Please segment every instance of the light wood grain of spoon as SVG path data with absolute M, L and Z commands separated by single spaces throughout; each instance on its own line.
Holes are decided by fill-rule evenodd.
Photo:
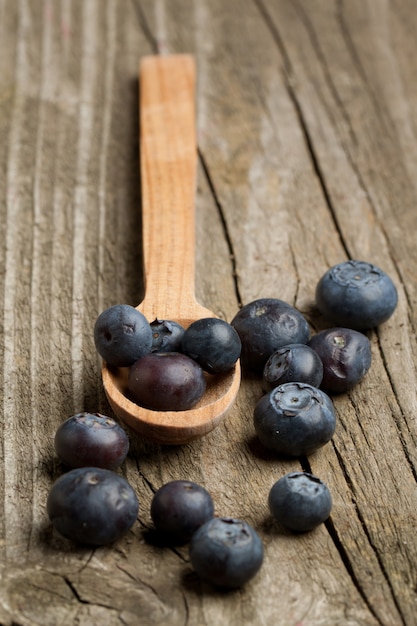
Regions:
M 145 278 L 145 296 L 138 308 L 151 323 L 155 318 L 174 320 L 187 327 L 196 319 L 217 316 L 196 301 L 194 291 L 195 257 L 195 194 L 197 158 L 195 120 L 195 65 L 192 55 L 149 56 L 142 58 L 140 65 L 140 151 L 143 241 Z M 209 432 L 223 419 L 234 401 L 240 385 L 240 362 L 229 373 L 215 376 L 207 375 L 207 389 L 203 397 L 195 407 L 186 411 L 152 411 L 139 406 L 127 397 L 128 368 L 110 368 L 103 362 L 102 375 L 106 395 L 116 415 L 132 429 L 146 438 L 162 444 L 184 444 Z

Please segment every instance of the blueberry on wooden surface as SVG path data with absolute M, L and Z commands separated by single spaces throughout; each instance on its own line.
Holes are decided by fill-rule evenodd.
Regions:
M 258 401 L 254 410 L 254 426 L 259 439 L 266 448 L 285 456 L 302 456 L 311 454 L 330 440 L 334 433 L 336 424 L 336 417 L 332 401 L 323 391 L 304 383 L 293 382 L 283 384 L 273 389 Z
M 126 480 L 114 472 L 106 469 L 89 467 L 73 469 L 64 474 L 55 482 L 50 491 L 47 500 L 47 512 L 50 520 L 57 531 L 66 538 L 77 543 L 100 546 L 111 543 L 119 539 L 131 528 L 137 517 L 139 504 L 134 490 Z
M 184 327 L 175 321 L 155 319 L 150 325 L 152 332 L 152 352 L 176 352 L 181 351 L 181 343 L 183 335 L 185 331 Z
M 148 322 L 142 313 L 130 305 L 122 304 L 110 307 L 101 313 L 95 322 L 94 331 L 94 340 L 97 351 L 108 365 L 119 367 L 130 366 L 138 359 L 151 351 L 152 343 L 152 331 Z
M 290 530 L 298 532 L 304 532 L 312 530 L 328 518 L 332 507 L 332 500 L 330 492 L 326 484 L 316 476 L 306 472 L 292 472 L 280 478 L 272 487 L 269 494 L 268 502 L 271 513 L 275 520 Z
M 324 316 L 335 325 L 361 330 L 369 329 L 377 326 L 388 319 L 395 310 L 398 299 L 397 290 L 392 280 L 384 271 L 372 264 L 362 261 L 350 260 L 334 266 L 327 271 L 318 282 L 316 289 L 316 300 L 317 306 Z
M 319 387 L 323 377 L 323 365 L 319 356 L 314 350 L 305 344 L 290 344 L 280 348 L 271 355 L 265 365 L 263 372 L 263 377 L 269 388 L 273 388 L 281 384 L 289 382 L 301 382 L 309 384 L 315 387 Z
M 156 352 L 144 356 L 133 364 L 130 369 L 128 379 L 128 389 L 135 402 L 145 408 L 157 411 L 184 411 L 192 408 L 202 397 L 206 388 L 206 382 L 202 368 L 193 360 L 185 354 L 173 352 L 160 353 Z
M 210 520 L 201 526 L 192 536 L 189 551 L 191 564 L 194 569 L 201 579 L 217 587 L 226 588 L 237 588 L 248 582 L 259 570 L 263 561 L 263 544 L 258 534 L 246 521 L 227 517 L 218 517 Z
M 231 321 L 231 325 L 235 328 L 240 337 L 242 344 L 241 360 L 243 368 L 262 374 L 266 362 L 270 355 L 279 348 L 290 343 L 307 343 L 309 336 L 309 326 L 303 315 L 296 309 L 282 300 L 271 298 L 261 298 L 243 306 Z
M 166 483 L 156 491 L 152 499 L 150 512 L 155 528 L 163 534 L 170 542 L 181 543 L 189 541 L 194 532 L 204 523 L 214 517 L 214 505 L 210 493 L 200 485 L 187 480 L 176 480 Z
M 348 328 L 330 328 L 313 335 L 309 341 L 308 345 L 317 352 L 323 364 L 323 379 L 320 387 L 330 393 L 344 393 L 360 382 L 370 368 L 372 359 L 370 340 L 361 332 Z
M 83 412 L 70 417 L 59 426 L 55 434 L 54 443 L 57 454 L 61 460 L 67 467 L 72 468 L 91 466 L 114 470 L 122 464 L 126 457 L 129 449 L 129 439 L 123 428 L 112 418 L 97 413 L 93 414 L 87 412 Z
M 182 341 L 182 351 L 196 361 L 206 371 L 211 374 L 218 374 L 227 372 L 234 366 L 240 355 L 241 351 L 241 341 L 239 335 L 233 327 L 225 321 L 217 318 L 202 318 L 192 323 L 185 331 Z

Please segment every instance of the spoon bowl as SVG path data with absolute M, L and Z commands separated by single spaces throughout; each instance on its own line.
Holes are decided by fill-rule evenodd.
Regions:
M 145 298 L 138 307 L 150 323 L 156 319 L 175 321 L 186 328 L 195 320 L 207 317 L 217 317 L 214 313 L 197 302 L 194 293 L 195 239 L 195 211 L 194 207 L 197 157 L 195 127 L 194 93 L 195 87 L 195 66 L 193 56 L 185 55 L 145 56 L 140 63 L 140 148 L 143 244 L 145 276 Z M 239 360 L 231 371 L 220 375 L 206 375 L 207 388 L 202 398 L 193 408 L 185 411 L 153 411 L 139 406 L 128 396 L 128 368 L 111 368 L 104 362 L 102 368 L 102 379 L 107 398 L 115 413 L 124 423 L 143 437 L 161 444 L 184 444 L 208 433 L 223 420 L 234 401 L 240 385 L 240 365 Z

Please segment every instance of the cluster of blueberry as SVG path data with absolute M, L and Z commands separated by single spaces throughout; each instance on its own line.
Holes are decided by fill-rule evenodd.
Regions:
M 186 329 L 173 320 L 155 320 L 149 323 L 141 312 L 129 305 L 115 305 L 102 312 L 96 321 L 94 329 L 94 338 L 97 351 L 110 367 L 129 367 L 128 384 L 128 392 L 134 402 L 148 409 L 160 411 L 182 411 L 191 409 L 200 400 L 206 389 L 205 372 L 211 375 L 223 374 L 233 368 L 241 353 L 241 342 L 238 334 L 232 326 L 223 320 L 215 318 L 205 318 L 195 321 Z
M 316 288 L 316 304 L 324 317 L 337 325 L 310 336 L 309 326 L 303 315 L 290 305 L 277 299 L 259 299 L 242 307 L 231 323 L 238 333 L 242 341 L 241 361 L 243 367 L 262 376 L 268 392 L 258 400 L 254 410 L 254 424 L 259 440 L 268 448 L 285 456 L 307 456 L 329 441 L 333 435 L 336 424 L 335 412 L 329 394 L 346 392 L 363 379 L 371 365 L 371 343 L 363 331 L 376 327 L 390 317 L 397 304 L 397 289 L 387 274 L 372 264 L 361 261 L 350 260 L 333 267 L 324 274 Z
M 135 491 L 127 481 L 116 472 L 127 456 L 129 443 L 126 433 L 112 418 L 99 414 L 80 413 L 69 418 L 57 429 L 54 442 L 57 454 L 68 470 L 53 485 L 47 500 L 47 511 L 54 528 L 63 536 L 77 543 L 98 546 L 109 544 L 121 538 L 133 525 L 138 515 L 139 505 Z M 156 531 L 167 545 L 189 544 L 189 556 L 192 567 L 202 580 L 221 588 L 234 588 L 242 586 L 258 572 L 263 562 L 263 544 L 256 530 L 244 520 L 228 517 L 215 516 L 213 499 L 207 490 L 194 482 L 174 479 L 157 490 L 151 501 L 150 513 Z M 326 519 L 331 510 L 331 497 L 326 485 L 309 473 L 295 472 L 278 480 L 269 492 L 269 508 L 274 518 L 292 531 L 309 531 Z
M 208 491 L 196 483 L 184 480 L 175 480 L 165 484 L 155 493 L 151 503 L 151 515 L 155 528 L 168 544 L 183 544 L 189 542 L 189 554 L 192 567 L 202 580 L 219 587 L 234 588 L 242 586 L 258 572 L 263 562 L 263 544 L 256 530 L 244 520 L 228 517 L 215 517 L 213 499 Z
M 269 391 L 259 399 L 254 409 L 254 426 L 261 443 L 281 455 L 293 457 L 308 456 L 332 438 L 336 424 L 335 410 L 328 394 L 344 392 L 361 380 L 371 365 L 370 341 L 362 331 L 375 327 L 390 317 L 397 305 L 397 293 L 394 285 L 386 274 L 371 264 L 357 261 L 349 261 L 329 269 L 317 285 L 316 302 L 324 317 L 339 325 L 310 336 L 309 325 L 301 313 L 289 304 L 277 299 L 260 299 L 242 307 L 230 324 L 214 318 L 199 320 L 186 330 L 174 322 L 156 320 L 150 324 L 139 311 L 126 305 L 112 307 L 100 315 L 95 324 L 94 334 L 97 350 L 111 367 L 129 367 L 129 390 L 137 402 L 155 410 L 186 410 L 197 401 L 193 395 L 198 380 L 205 380 L 203 373 L 217 374 L 231 369 L 240 355 L 243 368 L 260 374 Z M 126 433 L 112 418 L 84 413 L 69 418 L 57 429 L 54 446 L 59 457 L 70 470 L 57 480 L 48 495 L 47 510 L 52 524 L 63 536 L 80 543 L 103 545 L 115 541 L 130 529 L 138 515 L 139 504 L 134 490 L 116 471 L 126 457 L 129 445 Z M 215 517 L 212 498 L 204 488 L 191 482 L 178 480 L 163 485 L 155 494 L 151 504 L 151 516 L 156 530 L 174 543 L 190 542 L 190 563 L 203 580 L 222 587 L 238 587 L 254 576 L 263 562 L 263 545 L 256 531 L 244 521 L 226 517 Z M 292 472 L 280 478 L 270 489 L 268 504 L 273 518 L 291 531 L 302 532 L 311 530 L 328 518 L 333 504 L 329 489 L 319 478 L 307 472 Z M 205 393 L 203 382 L 198 393 Z M 185 387 L 185 397 L 178 392 Z M 163 403 L 155 406 L 158 397 Z
M 128 482 L 116 472 L 125 459 L 129 449 L 129 439 L 123 428 L 112 418 L 100 414 L 80 413 L 69 418 L 60 425 L 55 434 L 55 449 L 59 458 L 69 470 L 56 480 L 49 493 L 47 501 L 47 513 L 55 529 L 63 536 L 77 543 L 92 545 L 104 545 L 114 542 L 125 534 L 136 521 L 139 509 L 139 504 L 135 491 Z
M 275 299 L 259 299 L 242 307 L 231 323 L 238 333 L 242 343 L 241 360 L 243 368 L 261 375 L 268 392 L 259 399 L 254 409 L 254 425 L 258 438 L 265 447 L 285 457 L 300 457 L 309 455 L 328 442 L 334 434 L 336 423 L 335 409 L 329 395 L 345 392 L 361 381 L 371 366 L 371 344 L 364 332 L 379 325 L 391 316 L 396 307 L 398 298 L 395 286 L 387 274 L 372 264 L 360 261 L 351 260 L 333 267 L 324 274 L 316 287 L 316 305 L 325 318 L 337 325 L 310 336 L 308 323 L 300 312 L 285 302 Z M 332 499 L 327 485 L 317 477 L 305 472 L 294 472 L 280 478 L 271 489 L 269 496 L 270 511 L 276 520 L 293 531 L 308 531 L 328 519 L 332 505 Z
M 151 505 L 151 516 L 156 530 L 163 535 L 168 543 L 175 544 L 189 542 L 189 553 L 191 565 L 201 579 L 217 587 L 230 588 L 240 587 L 250 580 L 259 570 L 263 561 L 263 544 L 258 534 L 253 527 L 243 520 L 227 517 L 215 517 L 212 497 L 207 490 L 193 482 L 182 480 L 175 480 L 165 484 L 155 493 Z M 329 517 L 332 501 L 328 487 L 318 478 L 309 473 L 301 472 L 293 472 L 279 479 L 271 488 L 268 499 L 269 509 L 274 519 L 293 532 L 304 532 L 312 530 Z
M 69 418 L 56 430 L 54 442 L 57 455 L 68 469 L 53 485 L 47 498 L 47 512 L 53 527 L 64 537 L 77 543 L 96 546 L 107 545 L 121 538 L 132 527 L 138 516 L 139 504 L 135 491 L 127 481 L 116 472 L 125 459 L 129 449 L 129 441 L 124 429 L 111 418 L 100 414 L 80 413 Z M 172 545 L 177 545 L 189 542 L 190 561 L 197 574 L 204 580 L 217 586 L 228 588 L 239 587 L 255 575 L 261 566 L 263 559 L 263 544 L 255 530 L 245 521 L 228 517 L 215 517 L 212 497 L 201 485 L 185 480 L 177 480 L 166 483 L 153 496 L 150 513 L 156 530 L 164 541 Z

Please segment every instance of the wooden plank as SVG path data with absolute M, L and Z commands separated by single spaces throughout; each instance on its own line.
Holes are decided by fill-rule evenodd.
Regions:
M 416 624 L 416 393 L 416 190 L 415 23 L 417 15 L 413 2 L 294 0 L 198 0 L 118 0 L 0 0 L 0 333 L 1 403 L 0 623 L 9 626 L 72 624 L 206 624 L 406 626 Z M 139 172 L 137 70 L 139 57 L 154 52 L 194 53 L 198 70 L 198 155 L 196 293 L 198 301 L 229 321 L 242 303 L 264 296 L 279 297 L 299 307 L 316 331 L 326 324 L 314 308 L 314 285 L 328 266 L 352 255 L 374 261 L 392 275 L 399 289 L 399 306 L 392 320 L 370 334 L 374 365 L 364 381 L 348 394 L 334 398 L 339 421 L 333 441 L 308 459 L 285 461 L 263 451 L 254 436 L 252 409 L 263 391 L 261 381 L 245 376 L 236 403 L 225 423 L 202 439 L 182 447 L 159 447 L 131 434 L 131 451 L 122 471 L 140 496 L 139 521 L 117 545 L 93 550 L 75 547 L 52 531 L 44 511 L 48 489 L 63 470 L 53 452 L 53 434 L 64 418 L 80 410 L 110 412 L 101 387 L 100 366 L 91 337 L 94 319 L 107 306 L 120 302 L 136 305 L 143 295 Z M 205 485 L 213 495 L 217 514 L 242 517 L 254 525 L 265 543 L 265 562 L 259 575 L 240 592 L 224 594 L 201 584 L 190 568 L 187 546 L 169 549 L 151 542 L 150 502 L 155 489 L 173 478 L 187 478 Z M 330 521 L 311 533 L 297 537 L 276 528 L 266 507 L 269 489 L 280 475 L 301 467 L 311 469 L 328 483 L 335 503 Z
M 388 118 L 397 116 L 398 98 L 390 103 L 380 86 L 401 81 L 395 53 L 385 35 L 389 17 L 382 8 L 375 19 L 375 6 L 331 7 L 327 4 L 283 3 L 284 10 L 276 14 L 271 6 L 274 27 L 299 29 L 295 37 L 304 44 L 290 47 L 286 52 L 296 88 L 295 95 L 312 144 L 319 174 L 324 186 L 348 256 L 373 259 L 395 277 L 400 290 L 400 302 L 396 317 L 372 336 L 374 348 L 374 365 L 362 394 L 352 394 L 352 408 L 348 419 L 345 401 L 337 402 L 344 429 L 341 448 L 337 451 L 351 486 L 360 519 L 398 609 L 406 623 L 412 623 L 415 615 L 415 594 L 410 567 L 416 556 L 408 537 L 412 530 L 402 523 L 402 519 L 412 519 L 415 475 L 415 425 L 411 417 L 415 411 L 415 394 L 409 394 L 416 382 L 414 325 L 407 309 L 411 300 L 407 292 L 413 281 L 404 280 L 402 251 L 409 267 L 408 249 L 411 245 L 407 223 L 415 205 L 415 184 L 410 180 L 408 159 L 402 148 L 402 132 L 395 132 Z M 363 560 L 356 549 L 349 557 L 355 571 L 362 570 L 364 587 L 373 586 L 375 578 L 366 573 L 368 552 Z M 355 48 L 352 38 L 360 31 L 365 20 L 369 27 L 369 38 L 357 37 Z M 364 70 L 371 48 L 374 52 L 372 69 Z M 375 588 L 373 606 L 379 605 L 379 591 Z M 385 50 L 384 63 L 376 51 Z M 392 60 L 389 67 L 386 62 L 387 55 Z M 402 244 L 397 238 L 401 229 Z

